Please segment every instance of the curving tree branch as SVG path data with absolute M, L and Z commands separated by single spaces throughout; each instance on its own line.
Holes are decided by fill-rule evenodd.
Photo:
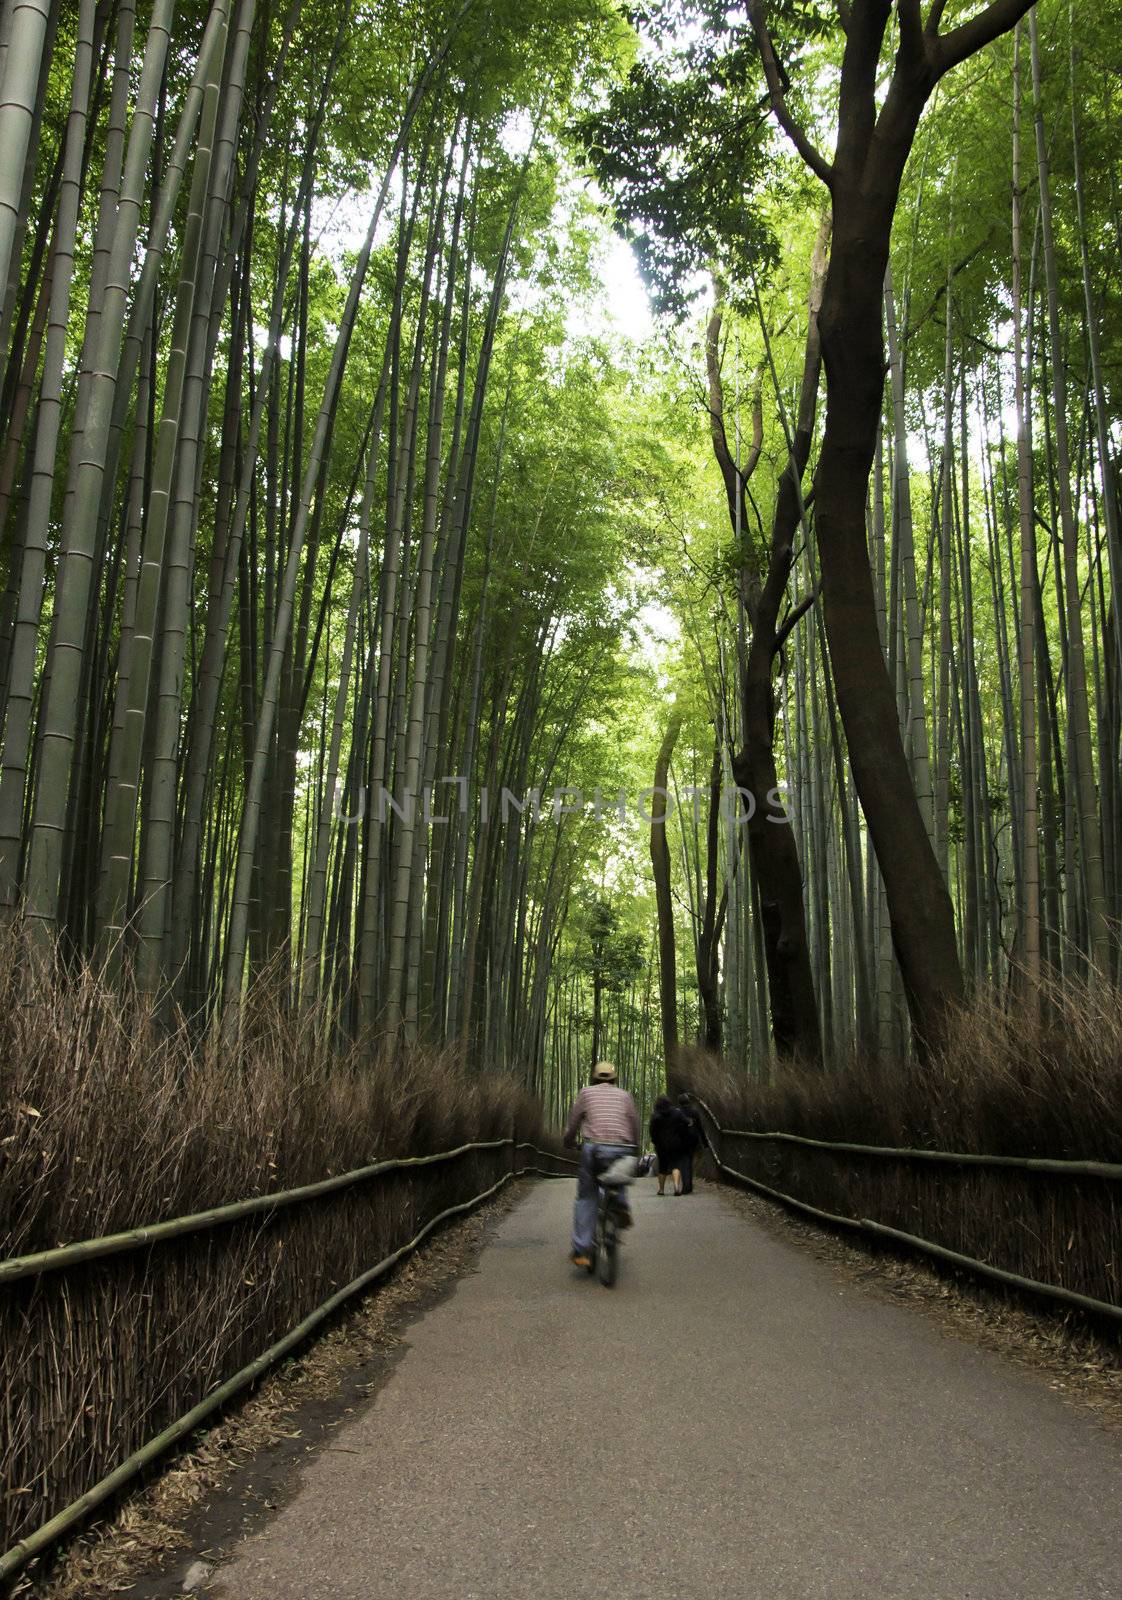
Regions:
M 822 587 L 821 581 L 815 583 L 812 589 L 790 610 L 777 630 L 772 649 L 774 657 L 781 654 L 793 630 L 818 600 Z
M 760 53 L 773 112 L 781 128 L 786 132 L 807 166 L 828 187 L 832 186 L 833 168 L 812 143 L 804 130 L 790 111 L 785 95 L 785 75 L 781 70 L 766 23 L 764 0 L 749 0 L 749 15 Z
M 944 35 L 934 38 L 934 63 L 937 74 L 941 76 L 1010 30 L 1031 8 L 1036 0 L 993 0 L 984 10 Z M 931 12 L 936 24 L 942 15 L 943 5 L 936 0 Z M 930 17 L 927 31 L 932 30 Z
M 752 440 L 747 457 L 738 469 L 728 442 L 724 413 L 724 395 L 721 371 L 720 338 L 724 312 L 719 302 L 714 308 L 707 328 L 706 355 L 708 386 L 706 405 L 709 417 L 714 454 L 723 477 L 731 522 L 744 530 L 747 526 L 747 484 L 758 464 L 763 443 L 762 396 L 758 387 L 753 395 Z
M 936 36 L 948 0 L 933 0 L 925 26 L 925 32 L 931 39 Z

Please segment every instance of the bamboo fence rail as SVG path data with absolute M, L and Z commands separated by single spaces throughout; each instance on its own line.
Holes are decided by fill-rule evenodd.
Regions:
M 399 1170 L 443 1164 L 471 1152 L 511 1148 L 515 1164 L 493 1184 L 477 1194 L 436 1214 L 409 1240 L 336 1291 L 252 1361 L 214 1388 L 205 1398 L 140 1447 L 74 1501 L 0 1556 L 0 1586 L 5 1586 L 26 1565 L 80 1525 L 98 1507 L 297 1347 L 347 1302 L 385 1276 L 444 1222 L 478 1208 L 516 1177 L 563 1178 L 571 1175 L 532 1164 L 517 1165 L 520 1150 L 573 1168 L 573 1159 L 526 1142 L 505 1139 L 473 1142 L 427 1156 L 389 1159 L 293 1189 L 254 1197 L 162 1223 L 0 1262 L 0 1285 L 61 1270 L 110 1255 L 137 1250 L 258 1214 L 280 1210 Z
M 725 1175 L 776 1202 L 820 1223 L 890 1241 L 972 1274 L 1034 1296 L 1039 1296 L 1109 1321 L 1122 1328 L 1122 1306 L 1057 1285 L 1030 1278 L 948 1248 L 933 1241 L 867 1218 L 841 1215 L 813 1205 L 749 1175 L 726 1163 L 711 1138 L 710 1150 L 717 1167 Z M 1074 1178 L 1089 1177 L 1111 1181 L 1122 1179 L 1122 1166 L 1107 1163 L 1051 1161 L 919 1150 L 824 1141 L 796 1135 L 725 1129 L 705 1101 L 695 1097 L 718 1138 L 743 1138 L 779 1141 L 841 1154 L 856 1154 L 910 1161 L 934 1160 L 959 1165 L 978 1165 L 1002 1167 Z
M 467 1143 L 450 1150 L 420 1157 L 386 1159 L 293 1189 L 263 1194 L 166 1221 L 0 1261 L 0 1285 L 162 1242 L 320 1197 L 398 1170 L 442 1164 L 472 1152 L 511 1146 L 515 1141 L 508 1139 Z M 532 1149 L 557 1161 L 568 1159 L 523 1143 L 517 1147 Z
M 723 1137 L 794 1145 L 816 1149 L 890 1159 L 964 1166 L 1002 1167 L 1069 1177 L 1091 1177 L 1122 1182 L 1122 1164 L 1093 1161 L 1022 1157 L 946 1151 L 922 1148 L 894 1147 L 825 1140 L 783 1132 L 720 1128 L 710 1111 L 704 1107 Z

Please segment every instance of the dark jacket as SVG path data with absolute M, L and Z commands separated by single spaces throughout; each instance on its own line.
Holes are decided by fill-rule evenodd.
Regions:
M 689 1125 L 690 1133 L 690 1148 L 696 1151 L 704 1146 L 704 1138 L 703 1127 L 700 1113 L 693 1107 L 679 1109 Z
M 677 1156 L 687 1154 L 692 1147 L 692 1130 L 685 1114 L 678 1107 L 672 1107 L 665 1111 L 657 1111 L 652 1115 L 649 1126 L 650 1136 L 660 1156 Z

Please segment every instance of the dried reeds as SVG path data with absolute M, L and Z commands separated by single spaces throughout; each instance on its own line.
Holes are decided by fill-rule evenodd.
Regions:
M 856 1056 L 834 1073 L 786 1067 L 769 1082 L 748 1079 L 700 1052 L 683 1052 L 676 1068 L 681 1085 L 700 1095 L 725 1127 L 797 1134 L 823 1140 L 994 1155 L 1122 1162 L 1122 1012 L 1116 994 L 1072 988 L 1052 996 L 1040 1022 L 982 997 L 954 1019 L 946 1049 L 924 1065 L 892 1064 Z M 1111 1180 L 1041 1174 L 1005 1168 L 957 1167 L 750 1140 L 724 1139 L 723 1159 L 754 1179 L 828 1212 L 855 1218 L 865 1217 L 1022 1276 L 1122 1305 L 1122 1186 Z
M 273 992 L 252 994 L 239 1059 L 231 1062 L 215 1036 L 195 1037 L 185 1024 L 169 1032 L 153 1007 L 132 994 L 113 995 L 89 969 L 65 974 L 31 960 L 14 934 L 0 944 L 0 1256 L 9 1257 L 158 1221 L 342 1172 L 384 1156 L 427 1153 L 478 1140 L 540 1138 L 540 1107 L 509 1078 L 471 1074 L 449 1054 L 377 1050 L 365 1042 L 325 1045 L 322 1019 L 295 1019 Z M 489 1187 L 513 1162 L 506 1146 L 414 1172 L 398 1172 L 278 1213 L 8 1286 L 0 1300 L 2 1548 L 38 1526 L 359 1273 L 413 1236 L 430 1216 Z

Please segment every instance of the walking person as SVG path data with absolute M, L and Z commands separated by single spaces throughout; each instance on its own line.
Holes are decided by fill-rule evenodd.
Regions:
M 700 1113 L 693 1104 L 688 1093 L 682 1092 L 678 1098 L 678 1105 L 689 1126 L 689 1145 L 682 1158 L 682 1193 L 688 1194 L 693 1193 L 694 1163 L 704 1148 L 704 1134 Z
M 664 1195 L 667 1176 L 671 1178 L 675 1195 L 682 1194 L 682 1163 L 690 1147 L 690 1125 L 683 1113 L 666 1095 L 661 1095 L 656 1100 L 649 1127 L 650 1134 L 658 1160 L 658 1195 Z
M 580 1090 L 573 1103 L 563 1136 L 564 1145 L 571 1148 L 581 1135 L 582 1145 L 573 1220 L 571 1261 L 574 1266 L 588 1269 L 595 1234 L 598 1197 L 597 1175 L 620 1156 L 634 1153 L 639 1145 L 641 1128 L 638 1110 L 631 1095 L 616 1083 L 616 1067 L 609 1061 L 600 1061 L 593 1069 L 592 1082 Z M 617 1192 L 618 1224 L 623 1229 L 633 1223 L 625 1188 Z

